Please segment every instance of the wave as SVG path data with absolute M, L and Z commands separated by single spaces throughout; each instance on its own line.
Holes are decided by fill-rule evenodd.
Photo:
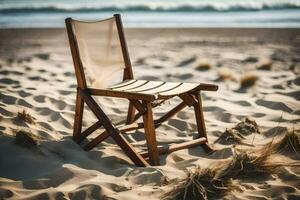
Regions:
M 201 12 L 210 11 L 219 12 L 242 11 L 252 11 L 269 10 L 292 9 L 300 9 L 300 1 L 298 2 L 289 2 L 279 3 L 281 2 L 271 3 L 272 2 L 266 3 L 267 2 L 262 3 L 254 2 L 229 4 L 207 3 L 188 4 L 172 5 L 164 4 L 156 6 L 144 4 L 129 5 L 125 6 L 112 5 L 108 6 L 102 5 L 85 5 L 81 4 L 73 5 L 72 6 L 63 4 L 49 5 L 40 5 L 30 6 L 26 5 L 10 6 L 0 5 L 0 12 L 5 14 L 6 13 L 19 13 L 48 12 L 88 12 L 109 11 L 113 12 L 134 11 L 142 11 L 165 12 Z

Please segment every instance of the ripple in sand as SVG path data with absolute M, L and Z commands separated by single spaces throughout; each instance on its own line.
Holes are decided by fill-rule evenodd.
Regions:
M 14 115 L 12 112 L 8 111 L 5 109 L 1 107 L 0 108 L 0 113 L 2 116 L 6 116 L 10 117 Z
M 0 93 L 0 100 L 5 104 L 12 105 L 16 103 L 17 98 L 13 96 L 5 95 L 2 93 Z
M 300 77 L 298 77 L 293 81 L 294 83 L 295 84 L 298 86 L 300 86 Z
M 35 54 L 34 56 L 43 60 L 48 60 L 50 58 L 50 54 L 46 53 L 41 53 L 39 54 Z
M 45 122 L 38 122 L 37 124 L 46 129 L 50 131 L 53 131 L 54 130 L 50 124 Z
M 187 122 L 185 121 L 180 120 L 176 119 L 170 119 L 168 122 L 168 124 L 176 128 L 181 131 L 186 131 L 188 129 Z
M 27 97 L 33 95 L 30 93 L 26 92 L 23 90 L 19 91 L 18 94 L 22 97 Z
M 257 100 L 254 102 L 258 105 L 269 108 L 270 109 L 277 110 L 281 110 L 281 111 L 290 113 L 294 111 L 293 110 L 283 103 L 281 102 L 272 101 L 268 101 L 260 99 L 258 100 Z
M 14 84 L 21 84 L 19 83 L 21 82 L 17 81 L 7 78 L 2 78 L 4 79 L 0 79 L 0 83 L 11 85 Z
M 227 122 L 227 123 L 231 122 L 232 114 L 227 112 L 223 112 L 225 113 L 221 113 L 216 116 L 217 119 L 223 122 Z
M 22 99 L 19 99 L 18 101 L 18 105 L 20 105 L 28 108 L 32 108 L 33 106 L 31 104 L 27 103 L 28 102 Z
M 61 90 L 57 91 L 60 93 L 58 94 L 64 95 L 68 95 L 76 92 L 74 91 Z
M 74 173 L 70 170 L 66 168 L 63 167 L 52 173 L 44 179 L 31 180 L 27 181 L 23 181 L 24 188 L 35 190 L 40 189 L 45 189 L 51 187 L 56 187 L 65 182 L 69 180 L 74 177 Z
M 63 110 L 66 106 L 67 104 L 65 102 L 61 100 L 57 100 L 53 98 L 49 98 L 52 104 L 53 103 L 59 110 Z
M 158 77 L 149 75 L 145 75 L 147 76 L 141 76 L 141 79 L 144 80 L 149 80 L 156 81 L 160 80 Z
M 193 74 L 189 73 L 182 73 L 178 74 L 172 76 L 175 77 L 181 80 L 185 80 L 189 79 L 193 77 Z
M 254 113 L 252 116 L 256 118 L 260 118 L 266 116 L 266 114 L 264 113 Z
M 245 101 L 235 101 L 233 102 L 239 105 L 247 107 L 252 105 L 248 102 L 246 101 Z
M 10 75 L 8 74 L 17 75 L 23 75 L 24 73 L 16 71 L 12 71 L 4 70 L 0 72 L 1 75 Z
M 76 75 L 72 72 L 64 72 L 63 75 L 69 77 L 74 77 Z
M 273 137 L 279 134 L 281 134 L 287 131 L 287 128 L 286 127 L 276 126 L 278 127 L 274 127 L 266 131 L 264 134 L 266 137 Z
M 157 169 L 149 167 L 147 168 L 139 169 L 137 168 L 131 171 L 128 176 L 128 180 L 132 183 L 136 185 L 143 185 L 148 184 L 160 186 L 161 185 L 165 182 L 165 177 L 163 173 L 158 169 Z
M 36 95 L 38 96 L 34 96 L 33 98 L 36 102 L 43 103 L 45 102 L 45 96 L 41 95 Z
M 193 57 L 186 59 L 180 62 L 177 66 L 178 67 L 182 67 L 190 64 L 196 61 L 196 56 L 193 56 Z
M 101 186 L 92 184 L 85 184 L 73 190 L 72 192 L 68 193 L 68 195 L 70 198 L 71 199 L 86 199 L 87 197 L 91 197 L 93 199 L 103 199 L 107 197 L 104 197 L 102 190 L 103 190 Z
M 49 80 L 44 78 L 43 78 L 40 76 L 32 76 L 27 78 L 32 81 L 41 81 L 46 82 Z

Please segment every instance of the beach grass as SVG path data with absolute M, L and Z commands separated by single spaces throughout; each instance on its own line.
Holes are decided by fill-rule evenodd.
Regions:
M 228 144 L 240 144 L 244 142 L 242 142 L 245 138 L 245 136 L 252 134 L 260 134 L 260 132 L 259 127 L 255 121 L 248 118 L 245 118 L 245 119 L 237 124 L 232 128 L 227 128 L 223 133 L 215 142 L 215 143 Z
M 231 178 L 246 179 L 250 179 L 254 177 L 261 177 L 266 175 L 270 175 L 272 173 L 270 165 L 266 165 L 267 160 L 271 154 L 269 150 L 267 149 L 263 149 L 262 151 L 258 152 L 239 150 L 235 150 L 232 160 L 225 169 L 223 173 L 223 178 Z
M 288 130 L 285 134 L 279 141 L 279 142 L 273 144 L 272 147 L 272 152 L 279 153 L 281 153 L 285 155 L 292 155 L 299 154 L 300 152 L 300 129 L 294 130 L 296 129 L 291 129 L 293 130 Z
M 219 179 L 217 176 L 217 170 L 212 168 L 202 169 L 199 167 L 192 172 L 189 172 L 186 178 L 178 182 L 177 186 L 172 190 L 165 195 L 164 200 L 199 200 L 204 199 L 202 200 L 209 199 L 224 196 L 227 192 L 231 190 L 232 185 L 230 179 Z
M 193 172 L 189 172 L 186 178 L 177 182 L 177 185 L 169 192 L 165 194 L 164 200 L 199 200 L 216 199 L 220 199 L 235 190 L 240 191 L 239 186 L 233 184 L 233 180 L 250 180 L 257 177 L 262 178 L 270 176 L 279 165 L 273 164 L 268 163 L 268 159 L 271 154 L 268 148 L 264 148 L 264 150 L 259 152 L 248 151 L 240 150 L 235 150 L 232 158 L 230 162 L 219 163 L 218 166 L 219 167 L 202 169 L 198 167 Z
M 17 115 L 17 117 L 21 120 L 30 124 L 35 124 L 35 118 L 29 113 L 24 109 L 23 110 L 18 112 Z
M 223 68 L 219 70 L 218 73 L 218 79 L 216 80 L 220 81 L 224 81 L 229 80 L 235 81 L 235 78 L 234 78 L 232 70 L 231 70 L 227 68 Z
M 256 74 L 251 73 L 247 73 L 241 77 L 240 80 L 240 84 L 241 88 L 248 88 L 255 85 L 255 84 L 259 78 Z
M 206 71 L 211 69 L 213 67 L 207 62 L 201 62 L 197 65 L 196 70 L 201 71 Z

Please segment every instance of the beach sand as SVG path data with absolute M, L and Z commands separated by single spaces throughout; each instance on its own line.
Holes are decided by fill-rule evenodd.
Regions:
M 202 92 L 205 119 L 209 142 L 216 151 L 208 156 L 201 147 L 182 150 L 160 157 L 161 167 L 136 168 L 123 152 L 110 138 L 89 152 L 85 151 L 71 139 L 75 104 L 76 81 L 65 29 L 0 29 L 0 183 L 0 199 L 122 199 L 126 200 L 139 199 L 163 199 L 168 192 L 175 188 L 178 182 L 187 177 L 187 173 L 197 168 L 204 169 L 224 165 L 232 160 L 238 148 L 248 152 L 262 152 L 270 142 L 275 143 L 281 139 L 288 130 L 299 130 L 300 112 L 300 29 L 224 29 L 213 28 L 209 29 L 126 29 L 127 38 L 136 79 L 213 83 L 219 85 L 218 92 Z M 240 188 L 230 191 L 219 199 L 300 199 L 300 171 L 299 154 L 290 156 L 283 153 L 273 152 L 268 159 L 269 164 L 283 164 L 268 176 L 254 176 L 247 178 L 233 177 L 232 182 Z M 157 139 L 159 144 L 178 142 L 191 140 L 196 131 L 196 126 L 193 109 L 187 108 L 157 129 Z M 118 122 L 125 120 L 128 100 L 105 98 L 100 98 L 99 102 L 112 120 Z M 226 130 L 234 127 L 247 118 L 256 121 L 259 129 L 243 135 L 239 140 L 233 142 L 220 137 Z M 142 129 L 125 137 L 136 147 L 146 148 Z M 14 136 L 21 131 L 29 132 L 36 137 L 37 145 L 33 142 L 22 143 Z M 155 116 L 160 116 L 180 101 L 175 99 L 155 109 Z M 91 112 L 86 108 L 83 125 L 87 127 L 96 121 Z M 90 137 L 96 137 L 100 130 Z

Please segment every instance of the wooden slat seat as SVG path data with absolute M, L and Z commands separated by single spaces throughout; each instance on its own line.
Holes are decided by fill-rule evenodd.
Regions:
M 197 90 L 216 91 L 218 88 L 218 86 L 211 84 L 192 83 L 170 82 L 157 81 L 135 80 L 134 79 L 129 81 L 127 80 L 123 82 L 117 84 L 107 89 L 109 91 L 117 92 L 130 93 L 136 93 L 144 95 L 153 95 L 153 99 L 169 98 L 167 97 L 179 95 L 184 93 L 192 91 Z

